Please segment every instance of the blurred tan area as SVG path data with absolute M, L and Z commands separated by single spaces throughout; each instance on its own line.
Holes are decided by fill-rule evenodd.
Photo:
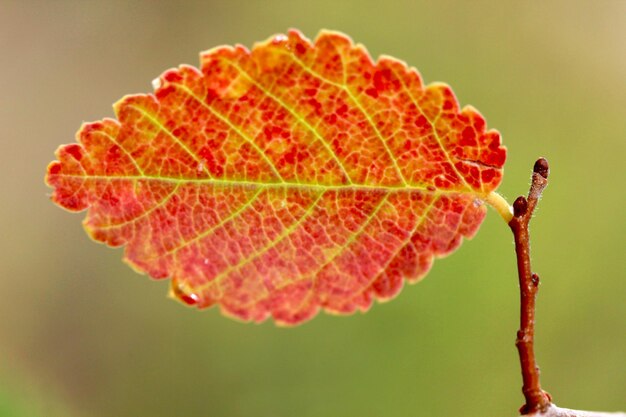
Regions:
M 537 350 L 544 386 L 562 407 L 590 409 L 626 409 L 626 276 L 624 263 L 626 155 L 626 1 L 481 2 L 423 1 L 141 1 L 110 1 L 0 1 L 0 179 L 0 416 L 92 417 L 109 416 L 367 416 L 513 416 L 523 401 L 514 340 L 518 317 L 518 292 L 511 233 L 493 209 L 476 237 L 448 259 L 438 261 L 425 281 L 408 287 L 392 302 L 375 305 L 368 313 L 339 318 L 323 314 L 305 325 L 290 329 L 239 323 L 221 316 L 216 308 L 199 313 L 165 298 L 169 282 L 156 282 L 137 274 L 121 262 L 122 252 L 91 242 L 80 226 L 84 214 L 70 214 L 51 204 L 43 176 L 57 146 L 72 141 L 81 122 L 113 116 L 111 104 L 126 94 L 152 91 L 150 81 L 167 69 L 182 63 L 197 65 L 199 52 L 220 44 L 251 44 L 295 26 L 313 39 L 321 28 L 340 30 L 366 46 L 374 57 L 388 53 L 418 68 L 426 81 L 449 82 L 462 104 L 473 104 L 502 135 L 509 151 L 501 192 L 510 200 L 526 192 L 534 159 L 544 155 L 552 165 L 551 181 L 532 224 L 533 267 L 543 279 L 538 301 Z

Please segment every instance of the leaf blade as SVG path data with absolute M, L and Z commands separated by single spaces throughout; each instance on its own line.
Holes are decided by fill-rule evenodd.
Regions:
M 485 208 L 480 202 L 499 185 L 506 153 L 496 131 L 487 131 L 483 117 L 471 106 L 460 110 L 451 89 L 442 83 L 424 87 L 417 71 L 387 56 L 374 63 L 364 49 L 337 32 L 322 32 L 313 44 L 295 30 L 257 45 L 250 52 L 241 46 L 215 48 L 201 55 L 201 71 L 185 65 L 162 74 L 154 95 L 126 96 L 114 106 L 118 121 L 110 119 L 83 125 L 77 136 L 78 144 L 65 145 L 57 151 L 58 162 L 50 163 L 46 178 L 57 204 L 74 211 L 89 209 L 84 224 L 91 237 L 115 247 L 125 245 L 125 259 L 136 269 L 155 278 L 172 277 L 172 294 L 183 302 L 205 308 L 218 303 L 226 314 L 245 320 L 261 321 L 272 315 L 278 324 L 297 324 L 314 316 L 320 308 L 339 314 L 368 309 L 374 299 L 385 300 L 397 295 L 405 279 L 414 282 L 426 274 L 434 258 L 450 254 L 464 238 L 473 236 L 485 216 Z

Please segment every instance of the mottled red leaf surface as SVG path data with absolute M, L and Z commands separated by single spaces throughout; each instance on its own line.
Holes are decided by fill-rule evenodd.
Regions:
M 313 317 L 321 308 L 337 314 L 368 310 L 374 300 L 387 300 L 399 293 L 404 281 L 416 282 L 428 272 L 434 258 L 449 254 L 478 229 L 486 213 L 485 201 L 499 201 L 493 192 L 501 180 L 506 153 L 497 131 L 487 130 L 484 118 L 472 106 L 461 109 L 450 87 L 439 82 L 425 86 L 416 70 L 393 58 L 383 56 L 375 63 L 364 48 L 338 32 L 322 32 L 313 44 L 295 30 L 255 45 L 251 51 L 242 46 L 222 46 L 202 53 L 200 70 L 187 65 L 167 71 L 155 83 L 155 94 L 126 96 L 114 105 L 116 117 L 82 125 L 77 135 L 78 143 L 61 146 L 45 180 L 54 190 L 52 200 L 70 211 L 88 210 L 84 225 L 91 238 L 111 246 L 125 246 L 125 259 L 133 268 L 156 279 L 172 278 L 172 294 L 184 303 L 202 308 L 219 304 L 223 312 L 243 320 L 259 322 L 271 316 L 280 324 L 297 324 Z

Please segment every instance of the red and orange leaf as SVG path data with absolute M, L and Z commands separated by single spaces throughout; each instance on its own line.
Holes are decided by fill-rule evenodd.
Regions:
M 256 45 L 250 52 L 242 46 L 220 47 L 201 53 L 201 70 L 187 65 L 167 71 L 155 82 L 155 94 L 127 96 L 114 105 L 117 120 L 109 119 L 83 125 L 77 135 L 78 143 L 61 146 L 45 180 L 54 189 L 52 201 L 71 211 L 88 210 L 84 225 L 91 237 L 112 246 L 125 246 L 125 260 L 141 273 L 172 280 L 172 294 L 185 303 L 202 308 L 218 303 L 225 313 L 243 320 L 261 322 L 270 315 L 280 324 L 297 324 L 313 317 L 322 308 L 332 313 L 366 311 L 374 301 L 393 298 L 406 280 L 414 283 L 427 273 L 434 258 L 450 254 L 464 238 L 474 236 L 486 213 L 485 204 L 500 182 L 506 154 L 497 131 L 487 130 L 484 118 L 473 107 L 460 108 L 450 88 L 441 82 L 424 86 L 418 71 L 395 59 L 383 56 L 375 64 L 364 48 L 338 32 L 322 32 L 313 44 L 295 30 Z

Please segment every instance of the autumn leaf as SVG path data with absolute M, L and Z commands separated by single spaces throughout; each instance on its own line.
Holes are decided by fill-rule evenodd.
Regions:
M 334 314 L 368 310 L 374 300 L 385 301 L 397 295 L 405 281 L 416 282 L 428 272 L 434 258 L 448 255 L 477 231 L 486 213 L 485 200 L 509 217 L 508 206 L 494 191 L 500 182 L 506 154 L 497 131 L 487 130 L 484 118 L 473 107 L 460 108 L 452 90 L 443 82 L 424 86 L 418 71 L 386 55 L 374 63 L 365 49 L 343 34 L 325 31 L 312 43 L 295 30 L 255 45 L 251 51 L 242 46 L 223 46 L 201 53 L 201 70 L 185 65 L 166 71 L 155 83 L 155 94 L 126 96 L 113 106 L 118 120 L 106 119 L 81 126 L 76 143 L 59 147 L 56 161 L 49 164 L 46 181 L 54 189 L 52 201 L 71 211 L 88 210 L 84 225 L 90 237 L 113 247 L 125 246 L 124 259 L 136 270 L 157 279 L 171 278 L 171 294 L 186 304 L 204 308 L 218 303 L 225 314 L 247 321 L 261 322 L 271 315 L 278 324 L 298 324 L 313 317 L 322 308 Z

